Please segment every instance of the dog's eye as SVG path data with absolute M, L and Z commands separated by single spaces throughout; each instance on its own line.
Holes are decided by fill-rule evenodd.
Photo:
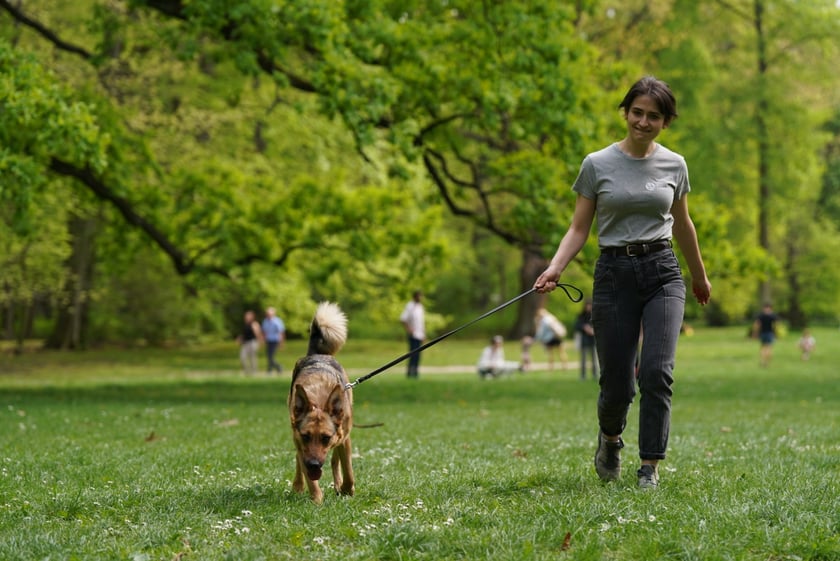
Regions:
M 327 446 L 330 443 L 331 437 L 326 435 L 322 435 L 321 440 L 321 442 L 323 446 Z
M 301 434 L 301 438 L 303 443 L 306 444 L 310 443 L 312 439 L 311 435 L 309 434 Z

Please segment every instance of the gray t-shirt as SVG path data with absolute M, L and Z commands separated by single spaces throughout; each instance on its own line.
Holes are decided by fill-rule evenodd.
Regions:
M 683 157 L 657 143 L 652 154 L 644 158 L 635 158 L 625 154 L 615 143 L 599 151 L 587 155 L 583 162 L 578 176 L 572 188 L 580 195 L 596 202 L 596 221 L 600 247 L 614 247 L 637 243 L 647 243 L 672 237 L 673 217 L 670 212 L 673 202 L 681 198 L 690 191 L 687 167 Z

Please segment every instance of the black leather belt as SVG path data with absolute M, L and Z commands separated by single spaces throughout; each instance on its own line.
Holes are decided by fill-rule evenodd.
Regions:
M 640 256 L 664 250 L 672 247 L 672 240 L 659 240 L 653 242 L 632 244 L 619 247 L 606 247 L 601 249 L 601 253 L 612 256 Z

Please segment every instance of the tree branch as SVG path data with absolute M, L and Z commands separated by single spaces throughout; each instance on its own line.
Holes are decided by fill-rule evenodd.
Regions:
M 52 171 L 61 175 L 75 178 L 91 190 L 97 197 L 108 202 L 116 208 L 128 223 L 139 228 L 155 242 L 171 259 L 177 272 L 182 275 L 189 273 L 194 267 L 194 263 L 187 260 L 183 252 L 160 230 L 153 224 L 135 211 L 130 201 L 116 194 L 106 185 L 88 168 L 81 168 L 57 158 L 52 158 L 49 167 Z
M 284 76 L 292 87 L 300 91 L 311 93 L 317 93 L 318 91 L 314 84 L 310 81 L 277 64 L 271 56 L 263 49 L 255 49 L 258 66 L 268 75 L 278 73 Z M 167 16 L 186 21 L 187 17 L 184 11 L 184 4 L 179 0 L 145 0 L 145 5 Z M 227 41 L 235 40 L 238 29 L 232 22 L 228 22 L 220 31 L 221 36 Z
M 423 160 L 424 164 L 446 205 L 452 214 L 458 216 L 467 217 L 478 225 L 494 234 L 511 245 L 522 247 L 528 247 L 532 245 L 528 240 L 522 239 L 509 232 L 503 230 L 497 227 L 494 222 L 488 218 L 483 220 L 482 216 L 475 212 L 460 206 L 455 202 L 451 195 L 447 186 L 445 177 L 436 166 L 432 158 L 435 155 L 427 149 L 423 155 Z
M 32 29 L 52 43 L 59 49 L 78 55 L 87 60 L 91 59 L 93 55 L 88 51 L 82 47 L 67 42 L 63 40 L 56 34 L 39 22 L 27 16 L 18 8 L 6 0 L 0 0 L 0 7 L 6 10 L 15 20 Z
M 466 114 L 461 113 L 457 113 L 452 115 L 434 120 L 423 127 L 414 138 L 413 144 L 416 148 L 422 146 L 425 136 L 439 127 L 466 116 Z
M 423 155 L 423 161 L 427 170 L 438 189 L 446 205 L 454 215 L 469 217 L 476 219 L 475 213 L 467 209 L 458 206 L 451 196 L 448 190 L 444 179 L 432 160 L 430 152 L 426 151 Z
M 717 0 L 717 3 L 722 7 L 729 10 L 745 20 L 751 21 L 754 18 L 751 14 L 743 10 L 739 7 L 734 5 L 726 0 Z
M 464 187 L 480 191 L 480 187 L 477 183 L 464 180 L 457 178 L 448 168 L 446 160 L 442 154 L 432 148 L 427 146 L 425 150 L 438 161 L 440 166 L 440 170 L 447 179 L 451 182 L 462 187 Z
M 100 199 L 109 203 L 118 210 L 126 222 L 141 229 L 169 257 L 178 273 L 183 276 L 198 271 L 212 273 L 230 279 L 229 269 L 217 266 L 204 266 L 197 263 L 198 258 L 218 247 L 221 242 L 213 242 L 189 258 L 155 225 L 136 211 L 130 201 L 116 194 L 89 168 L 81 168 L 57 158 L 52 158 L 49 168 L 55 173 L 78 180 L 87 187 Z M 273 259 L 257 254 L 248 254 L 232 260 L 232 266 L 245 266 L 257 262 L 269 263 L 281 267 L 295 251 L 303 249 L 323 249 L 323 243 L 291 245 L 285 247 L 279 257 Z M 337 248 L 336 251 L 346 251 L 346 248 Z
M 188 20 L 184 12 L 184 3 L 180 0 L 145 0 L 145 5 L 158 11 L 165 15 L 185 21 Z

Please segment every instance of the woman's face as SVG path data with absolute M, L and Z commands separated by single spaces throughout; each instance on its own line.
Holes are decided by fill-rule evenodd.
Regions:
M 655 100 L 651 97 L 647 95 L 640 95 L 635 98 L 629 108 L 625 112 L 625 119 L 627 123 L 628 135 L 629 139 L 636 143 L 645 144 L 651 143 L 667 125 L 664 115 L 660 110 Z

